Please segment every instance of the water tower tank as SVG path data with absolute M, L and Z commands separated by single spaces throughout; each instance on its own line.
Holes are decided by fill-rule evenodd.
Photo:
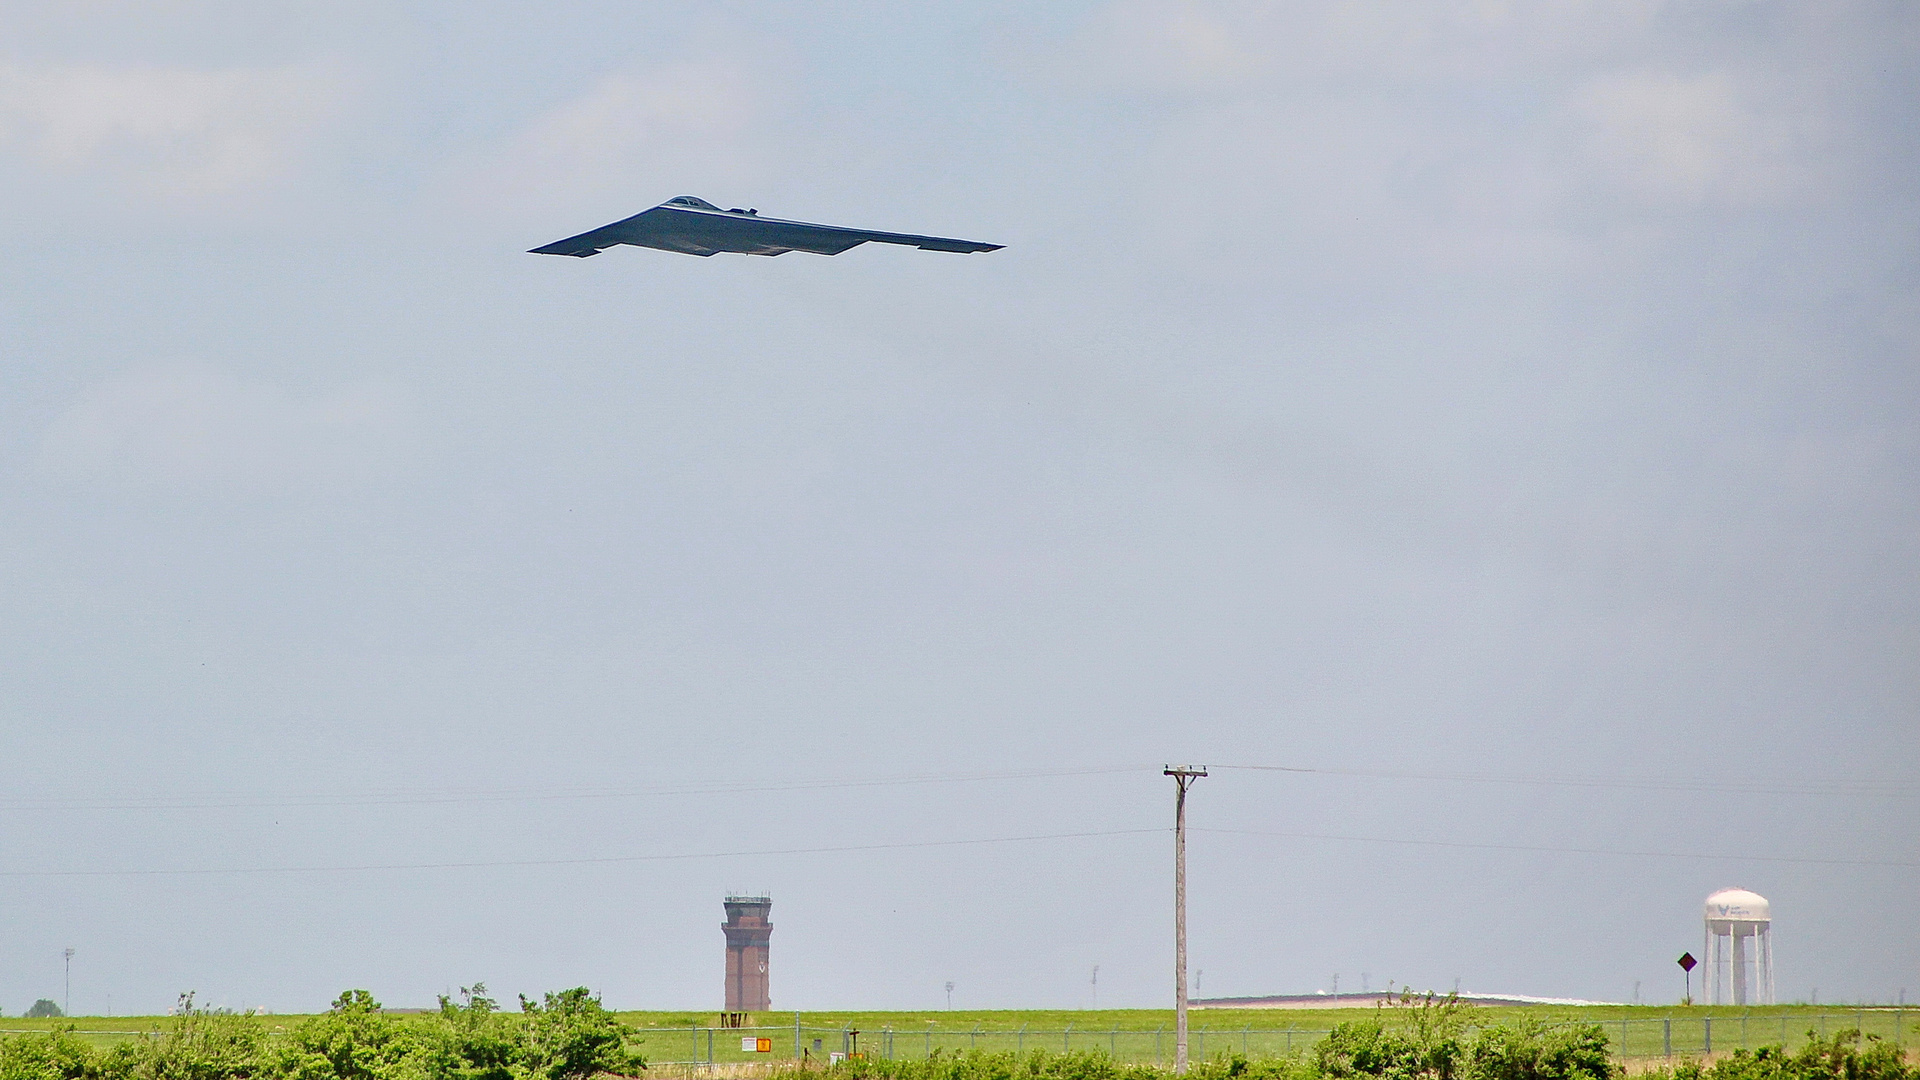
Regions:
M 1718 891 L 1708 897 L 1705 903 L 1705 915 L 1709 921 L 1770 922 L 1770 905 L 1764 897 L 1744 889 L 1732 888 Z
M 1774 999 L 1774 983 L 1770 903 L 1763 897 L 1746 889 L 1732 888 L 1715 892 L 1705 900 L 1705 982 L 1703 987 L 1707 1004 L 1771 1004 Z

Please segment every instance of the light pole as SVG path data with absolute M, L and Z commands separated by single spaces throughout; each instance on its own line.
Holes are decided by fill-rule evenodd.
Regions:
M 1174 778 L 1176 783 L 1175 864 L 1175 944 L 1176 986 L 1176 1036 L 1174 1070 L 1175 1074 L 1186 1074 L 1188 1061 L 1188 1000 L 1186 944 L 1185 805 L 1188 788 L 1194 781 L 1207 775 L 1205 767 L 1167 765 L 1163 774 Z
M 1097 983 L 1099 966 L 1097 964 L 1092 967 L 1091 979 L 1092 995 L 1092 1008 L 1097 1011 L 1098 1006 L 1097 989 Z
M 947 1008 L 951 1012 L 952 1004 L 952 994 L 956 984 L 950 980 L 945 983 L 945 988 L 947 999 Z
M 71 960 L 75 954 L 75 948 L 69 947 L 64 949 L 63 954 L 65 962 L 65 981 L 64 1010 L 66 1015 L 71 1016 L 70 988 L 71 984 Z

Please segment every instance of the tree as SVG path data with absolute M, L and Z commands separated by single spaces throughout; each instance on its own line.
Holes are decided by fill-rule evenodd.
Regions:
M 1460 1073 L 1465 1051 L 1463 1040 L 1466 1020 L 1474 1008 L 1458 999 L 1457 995 L 1419 997 L 1403 992 L 1397 1007 L 1373 1019 L 1340 1024 L 1314 1049 L 1313 1062 L 1317 1073 L 1327 1080 L 1354 1080 L 1371 1076 L 1393 1080 L 1452 1080 Z M 1391 1026 L 1380 1017 L 1392 1018 Z
M 65 1015 L 57 1004 L 51 1000 L 42 998 L 36 1001 L 25 1013 L 24 1017 L 37 1019 L 58 1018 Z
M 588 989 L 581 987 L 544 995 L 544 1003 L 535 1003 L 523 995 L 519 998 L 524 1016 L 526 1041 L 517 1073 L 529 1080 L 584 1080 L 602 1073 L 632 1076 L 646 1068 L 639 1053 L 628 1050 L 626 1044 L 634 1032 L 615 1018 Z
M 297 1024 L 278 1047 L 274 1072 L 291 1080 L 389 1080 L 394 1077 L 421 1075 L 419 1056 L 427 1050 L 418 1025 L 404 1024 L 382 1013 L 381 1006 L 367 990 L 345 990 L 333 1003 L 329 1011 Z
M 488 996 L 484 982 L 460 988 L 461 1004 L 444 995 L 439 998 L 438 1057 L 433 1066 L 433 1075 L 453 1080 L 514 1080 L 513 1064 L 521 1053 L 525 1024 L 499 1012 L 497 1002 Z

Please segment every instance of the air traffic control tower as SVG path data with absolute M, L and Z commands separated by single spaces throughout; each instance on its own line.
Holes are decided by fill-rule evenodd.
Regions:
M 725 1010 L 730 1013 L 770 1011 L 768 959 L 772 926 L 768 920 L 771 902 L 768 896 L 728 896 L 723 900 L 728 919 L 722 926 L 727 944 Z

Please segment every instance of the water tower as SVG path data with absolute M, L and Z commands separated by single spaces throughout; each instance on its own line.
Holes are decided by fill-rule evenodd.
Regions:
M 1705 953 L 1703 994 L 1706 1004 L 1771 1004 L 1775 1002 L 1774 973 L 1770 926 L 1770 906 L 1766 899 L 1750 891 L 1736 888 L 1717 891 L 1705 900 Z

